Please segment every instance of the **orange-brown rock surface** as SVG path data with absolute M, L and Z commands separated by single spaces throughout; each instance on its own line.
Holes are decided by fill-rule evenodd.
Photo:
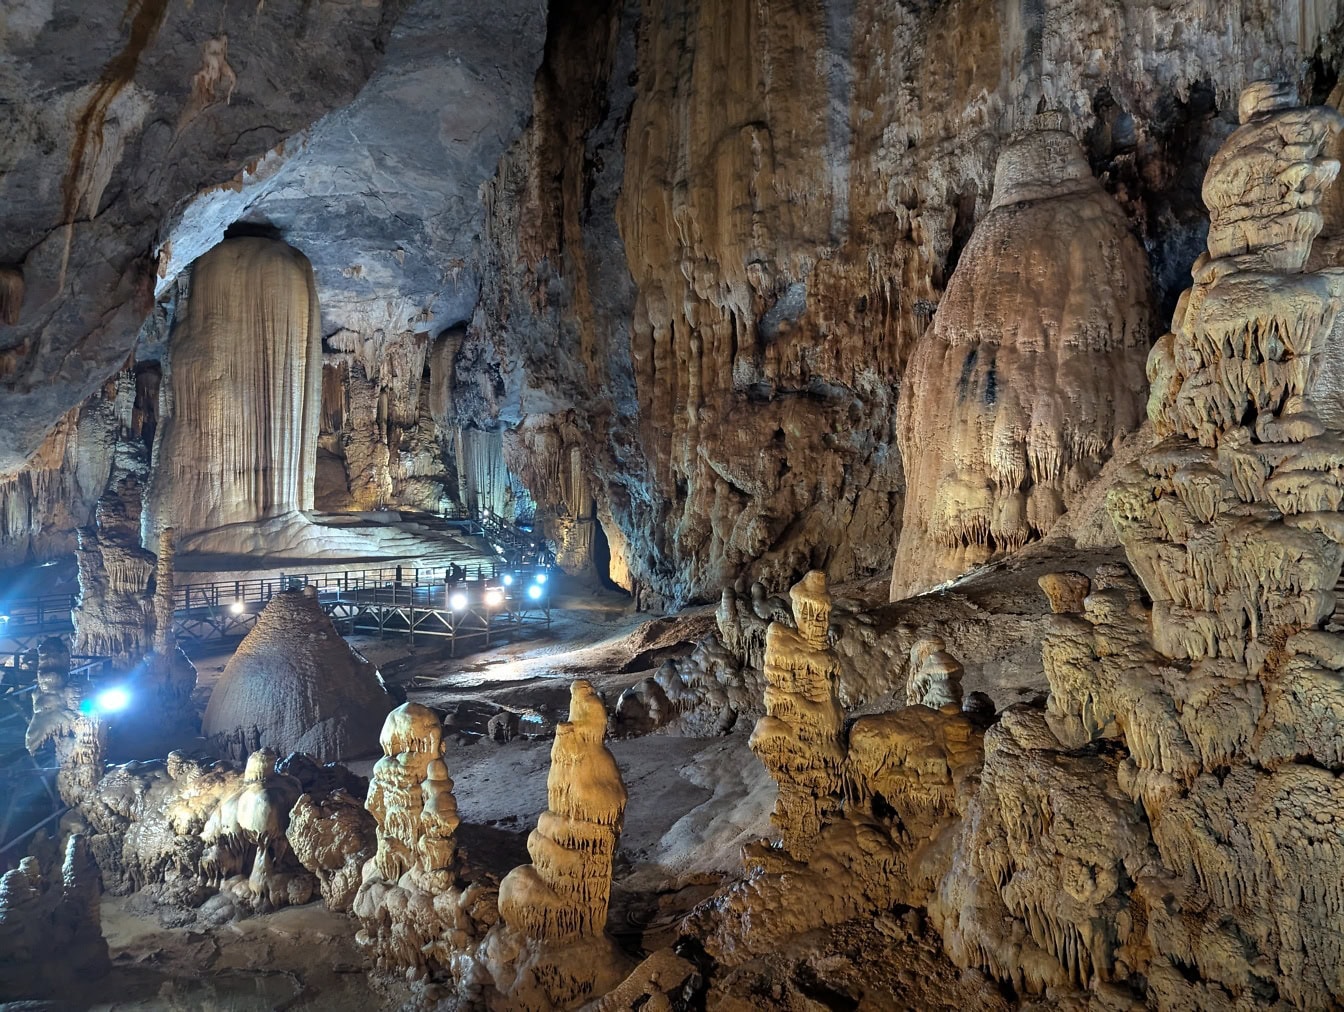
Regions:
M 1168 312 L 1203 225 L 1198 181 L 1259 58 L 1292 69 L 1329 29 L 1333 14 L 1315 5 L 1260 4 L 1229 30 L 1215 3 L 1024 6 L 789 3 L 682 0 L 555 6 L 530 128 L 506 156 L 489 191 L 488 275 L 458 363 L 460 413 L 517 427 L 508 455 L 520 472 L 529 457 L 580 458 L 618 581 L 675 602 L 710 598 L 739 573 L 779 591 L 814 567 L 836 580 L 881 572 L 893 557 L 903 508 L 934 482 L 896 444 L 898 389 L 954 269 L 975 270 L 964 258 L 975 226 L 1006 200 L 1000 218 L 1021 215 L 993 178 L 999 154 L 1042 106 L 1065 113 L 1095 189 L 1095 239 L 1112 244 L 1095 265 L 1077 265 L 1072 290 L 1122 314 L 1111 334 L 1078 326 L 1116 359 L 1113 386 L 1056 374 L 1038 389 L 1088 388 L 1090 397 L 1041 399 L 1039 417 L 999 428 L 1007 460 L 993 473 L 1007 484 L 1038 439 L 1041 451 L 997 510 L 1004 548 L 1036 536 L 1105 457 L 1112 438 L 1141 420 L 1141 361 L 1152 315 Z M 1068 373 L 1068 361 L 1045 353 L 1040 373 Z M 993 430 L 966 438 L 977 454 L 995 446 Z M 1143 297 L 1143 252 L 1151 263 L 1156 294 Z M 537 494 L 540 508 L 568 509 L 554 494 Z M 916 559 L 924 537 L 916 531 L 907 550 Z

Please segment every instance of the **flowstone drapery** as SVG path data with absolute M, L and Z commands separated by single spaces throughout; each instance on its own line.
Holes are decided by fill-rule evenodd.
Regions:
M 167 374 L 169 401 L 157 455 L 160 463 L 148 501 L 155 526 L 174 526 L 189 550 L 247 551 L 255 546 L 256 522 L 291 517 L 300 525 L 299 511 L 312 509 L 320 409 L 321 335 L 318 302 L 311 264 L 295 249 L 273 238 L 243 237 L 226 239 L 194 263 L 187 320 L 173 332 Z

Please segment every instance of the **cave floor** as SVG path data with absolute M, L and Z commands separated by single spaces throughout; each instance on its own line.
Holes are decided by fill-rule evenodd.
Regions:
M 627 597 L 566 580 L 557 590 L 550 633 L 452 659 L 443 644 L 367 637 L 352 641 L 410 698 L 448 713 L 447 761 L 462 821 L 458 837 L 472 875 L 500 876 L 527 859 L 526 839 L 545 805 L 552 723 L 565 717 L 571 679 L 590 679 L 613 705 L 620 692 L 656 670 L 665 658 L 685 655 L 714 625 L 711 606 L 656 619 L 634 612 Z M 404 980 L 370 976 L 353 939 L 355 924 L 317 903 L 223 924 L 206 924 L 192 912 L 155 909 L 135 898 L 104 897 L 103 920 L 116 968 L 92 1009 L 376 1009 L 424 1002 Z M 703 738 L 668 730 L 608 742 L 630 793 L 611 897 L 610 932 L 634 954 L 673 943 L 680 918 L 741 871 L 741 845 L 769 834 L 775 785 L 747 747 L 748 723 L 724 736 Z M 956 970 L 916 912 L 896 912 L 796 939 L 780 952 L 715 975 L 709 1009 L 1007 1009 L 1012 1004 L 980 975 Z M 986 575 L 964 591 L 973 609 L 1038 612 L 1032 569 Z M 486 718 L 502 707 L 523 713 L 522 734 L 504 743 L 482 735 Z M 195 658 L 205 699 L 230 654 L 217 652 Z M 367 776 L 375 755 L 349 765 Z M 856 588 L 864 598 L 881 593 L 877 585 Z M 1016 676 L 1034 684 L 1035 674 L 1019 670 Z

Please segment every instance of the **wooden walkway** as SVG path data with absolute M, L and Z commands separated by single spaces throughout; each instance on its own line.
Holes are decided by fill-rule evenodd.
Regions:
M 508 570 L 486 563 L 465 569 L 455 566 L 424 568 L 398 566 L 182 584 L 174 588 L 175 631 L 180 643 L 188 647 L 211 641 L 239 638 L 249 631 L 269 600 L 282 590 L 313 586 L 321 606 L 344 634 L 371 633 L 443 638 L 448 640 L 455 655 L 459 641 L 487 645 L 537 627 L 549 627 L 551 594 L 548 568 L 522 565 Z M 48 636 L 73 633 L 72 610 L 77 606 L 77 595 L 64 594 L 11 600 L 0 620 L 0 653 L 16 653 L 29 649 Z
M 417 636 L 447 639 L 454 656 L 460 641 L 484 646 L 538 627 L 549 628 L 551 616 L 550 570 L 530 566 L 497 571 L 482 566 L 465 579 L 444 568 L 388 567 L 243 581 L 226 581 L 175 588 L 176 629 L 180 641 L 188 644 L 240 636 L 250 629 L 271 597 L 282 590 L 313 586 L 322 609 L 344 634 L 406 634 L 413 643 Z

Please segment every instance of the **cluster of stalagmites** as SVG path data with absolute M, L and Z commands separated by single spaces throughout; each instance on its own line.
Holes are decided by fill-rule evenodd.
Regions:
M 1241 97 L 1242 124 L 1211 163 L 1204 189 L 1212 220 L 1208 246 L 1172 325 L 1149 359 L 1156 445 L 1125 470 L 1109 495 L 1108 510 L 1131 563 L 1041 578 L 1053 614 L 1042 650 L 1050 694 L 1046 709 L 1011 706 L 981 735 L 953 705 L 958 667 L 936 641 L 915 644 L 906 699 L 945 704 L 856 719 L 843 735 L 821 642 L 805 643 L 770 629 L 766 645 L 767 712 L 753 740 L 781 787 L 776 813 L 786 848 L 749 847 L 747 877 L 699 909 L 686 924 L 722 962 L 740 962 L 799 932 L 901 903 L 923 906 L 957 964 L 984 970 L 1024 995 L 1088 989 L 1107 1007 L 1179 1009 L 1274 1007 L 1323 1008 L 1344 1004 L 1344 892 L 1339 881 L 1344 849 L 1344 640 L 1335 616 L 1344 540 L 1344 442 L 1313 413 L 1309 396 L 1344 290 L 1344 272 L 1303 273 L 1320 220 L 1320 195 L 1339 167 L 1321 153 L 1342 122 L 1332 110 L 1294 108 L 1289 89 L 1258 83 Z
M 309 902 L 319 891 L 332 909 L 349 909 L 357 868 L 372 850 L 372 822 L 363 811 L 363 782 L 340 766 L 321 766 L 309 756 L 295 753 L 281 762 L 274 751 L 263 749 L 251 754 L 241 771 L 235 764 L 171 752 L 165 761 L 136 762 L 114 767 L 77 803 L 78 818 L 84 822 L 107 889 L 117 895 L 144 890 L 160 902 L 195 908 L 207 902 L 212 917 L 225 917 Z
M 728 966 L 767 952 L 792 935 L 900 904 L 927 905 L 947 857 L 949 836 L 969 802 L 980 757 L 982 728 L 961 706 L 960 666 L 937 638 L 923 638 L 913 646 L 909 691 L 922 701 L 895 711 L 857 718 L 847 726 L 839 692 L 839 661 L 831 641 L 831 600 L 823 573 L 811 572 L 791 590 L 792 608 L 769 625 L 765 640 L 765 714 L 758 721 L 749 744 L 777 781 L 779 792 L 772 818 L 781 838 L 778 847 L 763 841 L 745 848 L 746 877 L 691 914 L 684 931 L 703 939 L 710 954 Z
M 1242 93 L 1241 124 L 1210 163 L 1203 188 L 1211 219 L 1207 254 L 1198 259 L 1172 325 L 1149 357 L 1150 413 L 1160 442 L 1137 461 L 1110 495 L 1108 510 L 1153 610 L 1146 617 L 1133 592 L 1123 614 L 1087 614 L 1093 634 L 1067 638 L 1055 667 L 1062 737 L 1068 745 L 1111 735 L 1123 740 L 1130 754 L 1116 771 L 1119 787 L 1144 807 L 1165 881 L 1138 880 L 1132 901 L 1145 909 L 1153 960 L 1145 969 L 1151 991 L 1165 1004 L 1246 1003 L 1273 997 L 1296 1007 L 1326 1007 L 1344 1001 L 1344 982 L 1339 975 L 1344 906 L 1338 886 L 1344 795 L 1336 776 L 1344 767 L 1344 639 L 1331 630 L 1344 541 L 1344 441 L 1317 418 L 1308 396 L 1321 365 L 1319 355 L 1344 299 L 1344 271 L 1304 272 L 1321 219 L 1320 198 L 1340 168 L 1325 152 L 1344 122 L 1332 109 L 1295 107 L 1295 89 L 1260 82 Z M 1109 625 L 1132 629 L 1133 647 L 1111 650 Z M 1089 646 L 1103 675 L 1088 686 L 1079 674 Z
M 91 859 L 85 837 L 75 834 L 66 839 L 63 855 L 53 850 L 46 862 L 34 853 L 21 859 L 18 866 L 0 875 L 0 997 L 9 1000 L 28 999 L 40 1001 L 67 991 L 71 980 L 94 981 L 110 970 L 108 947 L 101 930 L 98 868 Z
M 379 968 L 451 982 L 460 1000 L 502 1009 L 568 1009 L 602 996 L 621 983 L 631 964 L 605 933 L 613 862 L 627 796 L 614 760 L 603 743 L 608 715 L 591 684 L 579 680 L 572 685 L 570 719 L 557 726 L 548 783 L 548 805 L 527 843 L 533 863 L 515 868 L 494 888 L 486 878 L 472 883 L 454 837 L 460 822 L 443 753 L 443 730 L 436 713 L 416 703 L 402 704 L 387 717 L 380 740 L 385 756 L 375 765 L 367 806 L 377 823 L 377 852 L 365 863 L 353 910 L 362 925 L 356 939 L 372 954 Z

